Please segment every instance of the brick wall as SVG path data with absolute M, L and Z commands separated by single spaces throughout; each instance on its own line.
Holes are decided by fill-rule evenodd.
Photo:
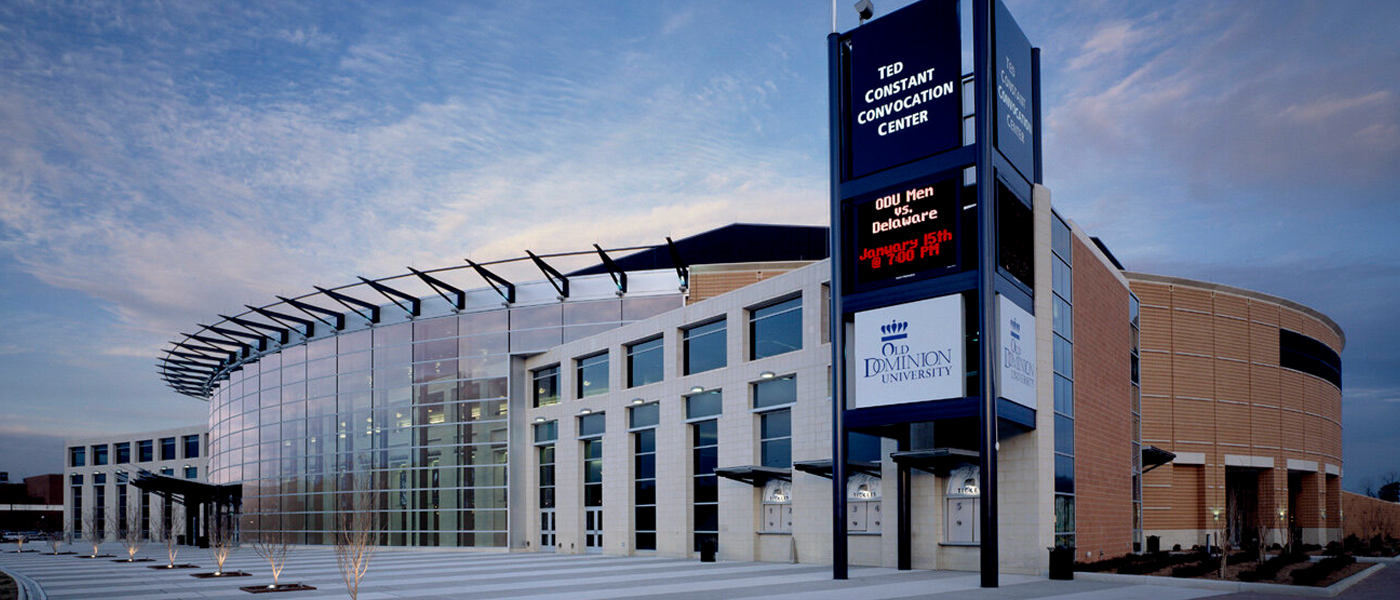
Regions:
M 1388 502 L 1362 495 L 1349 492 L 1342 492 L 1341 501 L 1345 523 L 1345 535 L 1356 535 L 1361 538 L 1369 538 L 1378 534 L 1400 538 L 1400 504 Z
M 1132 425 L 1130 371 L 1131 336 L 1128 291 L 1113 274 L 1077 237 L 1074 241 L 1073 288 L 1073 334 L 1075 394 L 1076 544 L 1081 558 L 1087 551 L 1092 557 L 1121 555 L 1132 551 L 1132 524 L 1131 453 Z
M 1195 457 L 1197 463 L 1167 465 L 1144 475 L 1144 528 L 1147 534 L 1164 535 L 1163 543 L 1200 544 L 1211 527 L 1210 511 L 1226 504 L 1225 468 L 1253 468 L 1258 476 L 1258 512 L 1272 514 L 1294 502 L 1288 520 L 1291 527 L 1304 529 L 1305 541 L 1322 541 L 1340 527 L 1341 413 L 1340 390 L 1319 378 L 1279 367 L 1279 328 L 1286 328 L 1313 337 L 1340 352 L 1344 341 L 1336 328 L 1316 312 L 1287 301 L 1236 288 L 1173 278 L 1128 274 L 1133 291 L 1140 297 L 1144 444 Z M 1289 490 L 1290 459 L 1297 489 Z

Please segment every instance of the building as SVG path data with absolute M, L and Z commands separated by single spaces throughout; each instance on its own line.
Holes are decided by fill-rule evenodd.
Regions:
M 184 507 L 178 504 L 168 505 L 157 495 L 133 485 L 143 471 L 175 478 L 197 481 L 208 477 L 208 428 L 202 425 L 191 426 L 132 434 L 67 439 L 63 499 L 63 528 L 76 540 L 90 540 L 100 532 L 99 539 L 115 540 L 130 528 L 138 527 L 145 539 L 164 539 L 162 532 L 173 532 L 178 536 L 186 531 Z
M 62 476 L 58 474 L 37 475 L 25 478 L 22 483 L 9 483 L 7 473 L 0 473 L 0 531 L 50 532 L 58 530 L 62 522 Z
M 385 544 L 535 551 L 691 556 L 713 546 L 722 558 L 820 563 L 831 561 L 831 417 L 828 266 L 825 227 L 733 225 L 660 246 L 547 256 L 423 271 L 309 293 L 227 317 L 174 344 L 162 359 L 162 376 L 179 392 L 209 402 L 209 482 L 243 484 L 243 536 L 280 531 L 299 543 L 328 543 L 338 514 L 367 502 L 380 517 Z M 1335 539 L 1340 474 L 1340 329 L 1323 315 L 1285 300 L 1234 288 L 1126 272 L 1101 244 L 1051 210 L 1048 191 L 1037 187 L 1033 215 L 1034 340 L 1036 407 L 1004 415 L 999 428 L 1001 567 L 1012 572 L 1043 572 L 1047 545 L 1075 545 L 1081 560 L 1142 550 L 1152 535 L 1164 544 L 1202 544 L 1219 530 L 1242 541 L 1284 502 L 1301 539 Z M 927 423 L 852 433 L 848 528 L 852 563 L 894 566 L 901 542 L 911 543 L 915 568 L 977 569 L 978 553 L 975 402 L 940 402 Z M 582 256 L 592 265 L 565 273 L 552 265 Z M 538 270 L 528 279 L 500 274 L 520 266 Z M 1285 535 L 1279 525 L 1261 527 L 1266 535 Z M 1216 527 L 1216 509 L 1230 527 Z

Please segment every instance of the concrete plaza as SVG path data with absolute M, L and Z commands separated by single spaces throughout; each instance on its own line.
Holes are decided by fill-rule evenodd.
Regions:
M 360 599 L 447 598 L 545 600 L 599 600 L 617 598 L 659 598 L 682 600 L 761 598 L 768 600 L 820 600 L 929 598 L 1011 600 L 1042 598 L 1097 600 L 1183 600 L 1208 597 L 1269 598 L 1259 594 L 1226 595 L 1220 591 L 1116 581 L 1050 581 L 1039 577 L 1003 574 L 999 589 L 981 589 L 977 573 L 946 571 L 900 571 L 884 568 L 852 567 L 849 581 L 832 581 L 829 566 L 739 562 L 702 563 L 696 560 L 650 557 L 607 557 L 598 555 L 492 554 L 455 550 L 383 548 L 375 555 L 360 591 Z M 248 547 L 237 549 L 224 568 L 249 572 L 253 576 L 221 579 L 196 579 L 189 574 L 213 571 L 208 552 L 184 547 L 177 562 L 195 563 L 204 568 L 167 571 L 145 568 L 166 562 L 162 547 L 149 546 L 138 555 L 157 561 L 125 565 L 108 559 L 84 559 L 0 550 L 0 567 L 20 581 L 41 588 L 40 596 L 52 599 L 129 599 L 251 598 L 238 587 L 272 582 L 269 567 Z M 317 587 L 315 591 L 288 592 L 274 597 L 284 600 L 348 597 L 330 547 L 296 547 L 290 554 L 280 582 L 297 582 Z M 1391 566 L 1344 593 L 1341 598 L 1376 598 L 1395 593 L 1400 577 Z M 126 554 L 114 544 L 106 545 L 104 552 Z

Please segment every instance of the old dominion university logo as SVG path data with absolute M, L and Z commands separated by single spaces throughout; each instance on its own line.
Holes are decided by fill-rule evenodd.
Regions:
M 864 357 L 863 378 L 877 377 L 881 383 L 889 383 L 942 378 L 953 374 L 953 348 L 922 348 L 912 347 L 908 332 L 909 322 L 897 319 L 880 327 L 880 357 Z

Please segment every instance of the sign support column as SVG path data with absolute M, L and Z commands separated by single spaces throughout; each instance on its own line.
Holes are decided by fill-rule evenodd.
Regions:
M 829 253 L 832 268 L 829 321 L 831 346 L 832 407 L 833 573 L 833 580 L 844 580 L 848 578 L 847 502 L 845 486 L 848 452 L 844 417 L 845 407 L 845 368 L 844 349 L 846 344 L 842 297 L 843 283 L 842 207 L 839 189 L 842 161 L 842 104 L 845 100 L 840 86 L 829 86 L 829 101 L 832 108 L 829 112 L 831 192 L 831 202 Z M 833 32 L 828 37 L 829 72 L 833 78 L 840 72 L 839 34 Z
M 974 0 L 974 56 L 977 152 L 975 172 L 978 208 L 978 301 L 980 424 L 980 553 L 981 587 L 994 588 L 999 586 L 998 562 L 997 467 L 996 355 L 997 323 L 995 316 L 996 232 L 994 201 L 996 182 L 993 160 L 996 114 L 993 76 L 995 72 L 993 45 L 992 0 Z

